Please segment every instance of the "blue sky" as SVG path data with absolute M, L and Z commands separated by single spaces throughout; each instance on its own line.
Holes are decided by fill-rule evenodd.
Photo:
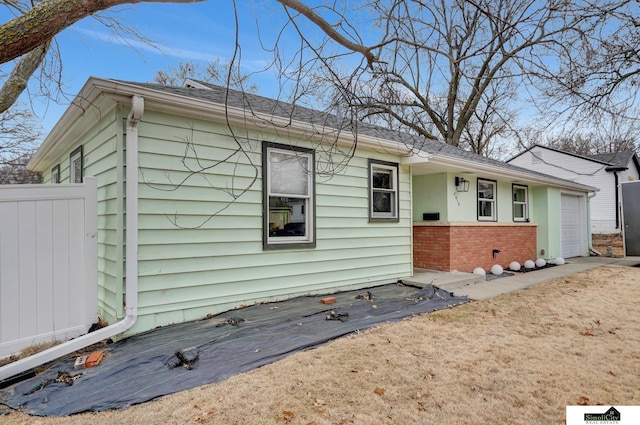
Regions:
M 155 48 L 134 39 L 125 39 L 116 36 L 104 25 L 92 18 L 84 19 L 55 37 L 61 52 L 63 66 L 63 81 L 65 92 L 73 96 L 78 92 L 90 76 L 138 81 L 151 81 L 156 71 L 183 61 L 200 61 L 204 63 L 220 58 L 223 63 L 232 55 L 236 30 L 232 2 L 224 0 L 211 0 L 206 2 L 181 4 L 163 3 L 148 3 L 124 6 L 109 12 L 126 26 L 134 28 L 154 42 Z M 255 23 L 255 6 L 249 1 L 238 0 L 242 54 L 243 72 L 260 70 L 269 59 L 268 54 L 260 46 Z M 54 102 L 46 102 L 42 99 L 31 100 L 46 135 L 67 108 L 66 104 L 58 105 Z M 265 8 L 259 11 L 261 30 L 263 38 L 281 27 L 282 13 L 275 2 L 267 2 Z M 267 72 L 256 78 L 261 94 L 271 95 L 270 88 L 276 85 L 275 77 Z M 0 19 L 3 23 L 9 19 L 4 9 L 0 14 Z M 38 84 L 32 81 L 31 87 L 34 92 Z M 21 100 L 25 104 L 28 98 L 24 94 Z

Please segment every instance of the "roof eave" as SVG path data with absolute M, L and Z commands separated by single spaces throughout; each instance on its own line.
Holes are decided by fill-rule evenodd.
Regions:
M 126 95 L 130 97 L 135 94 L 144 97 L 146 109 L 181 115 L 185 114 L 207 120 L 213 119 L 233 125 L 259 130 L 275 131 L 280 134 L 305 138 L 311 137 L 320 140 L 329 136 L 336 137 L 339 143 L 351 146 L 354 142 L 353 134 L 347 130 L 341 130 L 327 126 L 322 128 L 322 132 L 318 132 L 318 126 L 302 121 L 254 111 L 249 115 L 244 108 L 229 106 L 224 104 L 173 93 L 169 93 L 137 85 L 119 81 L 94 79 L 95 84 L 101 91 L 113 95 Z M 357 141 L 358 146 L 397 155 L 410 155 L 411 149 L 394 141 L 359 134 Z
M 28 163 L 26 167 L 30 170 L 44 172 L 47 159 L 52 152 L 69 142 L 70 137 L 68 136 L 76 126 L 82 117 L 92 113 L 99 117 L 104 112 L 102 108 L 106 99 L 102 95 L 100 91 L 95 89 L 95 77 L 90 77 L 58 121 L 56 123 L 34 155 Z
M 113 80 L 90 77 L 71 104 L 46 138 L 28 165 L 29 169 L 45 172 L 46 160 L 50 153 L 70 142 L 67 136 L 85 114 L 94 109 L 99 116 L 98 98 L 110 99 L 114 105 L 118 102 L 127 104 L 134 94 L 144 97 L 146 108 L 163 112 L 219 121 L 256 130 L 268 130 L 296 137 L 321 139 L 331 135 L 337 139 L 340 144 L 351 145 L 355 142 L 351 131 L 342 131 L 328 127 L 321 133 L 313 125 L 298 120 L 261 113 L 253 113 L 249 116 L 244 109 L 200 99 L 160 91 L 134 84 Z M 357 144 L 361 147 L 401 156 L 408 156 L 412 150 L 396 142 L 364 135 L 358 135 Z
M 468 160 L 435 154 L 434 153 L 428 161 L 439 165 L 461 167 L 488 173 L 495 177 L 521 181 L 529 183 L 547 185 L 559 187 L 563 189 L 567 189 L 585 192 L 596 192 L 600 190 L 594 187 L 556 178 L 552 176 L 545 177 L 545 176 L 529 173 L 525 170 L 521 171 L 494 166 L 487 164 L 483 164 Z

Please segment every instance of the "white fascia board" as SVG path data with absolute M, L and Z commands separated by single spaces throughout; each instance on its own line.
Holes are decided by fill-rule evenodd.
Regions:
M 493 177 L 522 181 L 527 183 L 540 184 L 559 187 L 565 189 L 570 189 L 582 192 L 596 192 L 600 190 L 597 188 L 556 178 L 552 176 L 547 177 L 540 175 L 531 174 L 525 171 L 521 172 L 504 168 L 462 159 L 435 154 L 430 158 L 430 162 L 440 165 L 460 167 L 471 170 L 475 170 L 488 173 Z

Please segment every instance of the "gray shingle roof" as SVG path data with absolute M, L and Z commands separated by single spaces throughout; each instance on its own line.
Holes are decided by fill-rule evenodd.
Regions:
M 613 166 L 618 167 L 626 168 L 629 164 L 636 152 L 630 151 L 621 151 L 623 152 L 606 153 L 591 155 L 589 157 L 599 161 L 605 162 Z
M 243 109 L 257 113 L 267 114 L 303 122 L 323 128 L 339 129 L 345 131 L 352 131 L 351 123 L 346 120 L 339 125 L 336 115 L 249 93 L 229 89 L 208 83 L 196 81 L 208 88 L 203 88 L 170 86 L 152 83 L 145 83 L 125 81 L 120 82 L 163 92 Z M 548 178 L 575 185 L 576 183 L 482 156 L 457 147 L 416 135 L 392 130 L 358 121 L 355 130 L 360 134 L 404 144 L 430 154 L 460 159 L 526 175 Z

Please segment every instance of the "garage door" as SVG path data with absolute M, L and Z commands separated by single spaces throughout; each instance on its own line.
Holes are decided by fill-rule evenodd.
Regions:
M 582 223 L 581 204 L 581 197 L 562 194 L 561 197 L 561 219 L 562 257 L 569 258 L 582 255 L 581 244 L 581 234 L 585 228 Z

